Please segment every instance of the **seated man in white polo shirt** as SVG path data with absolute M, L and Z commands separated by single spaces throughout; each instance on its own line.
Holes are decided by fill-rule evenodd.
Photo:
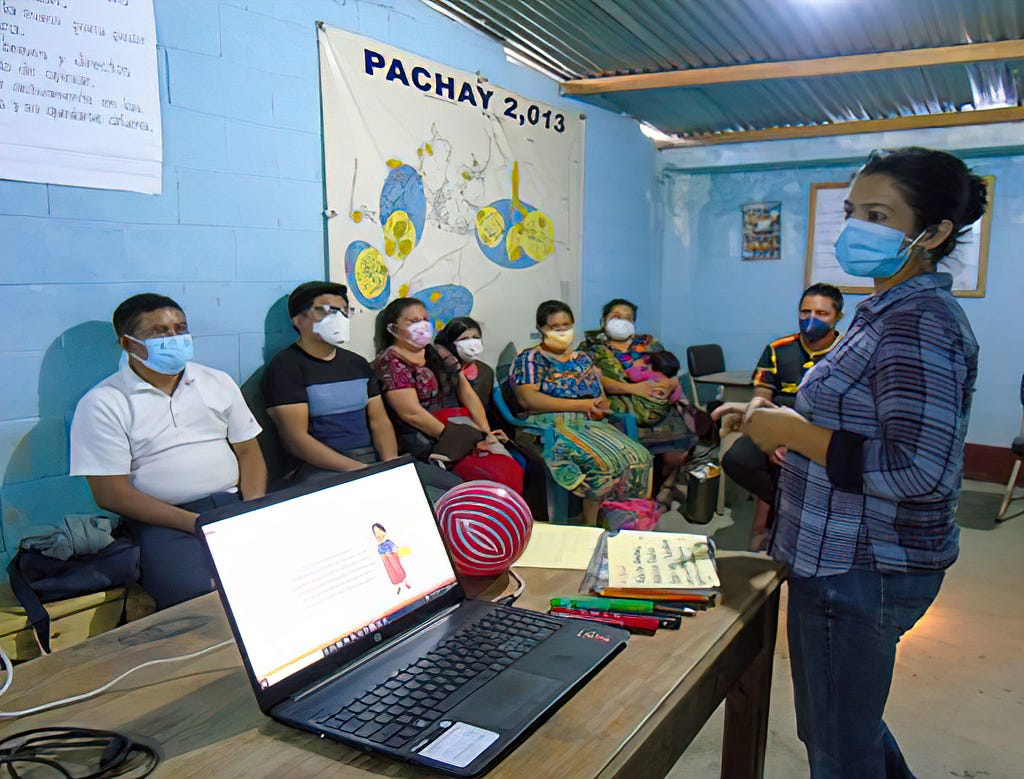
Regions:
M 71 427 L 71 475 L 85 476 L 98 506 L 123 516 L 141 550 L 142 585 L 161 609 L 211 591 L 212 572 L 193 527 L 199 512 L 235 501 L 262 497 L 266 490 L 267 471 L 256 437 L 261 431 L 234 381 L 225 373 L 192 362 L 192 342 L 181 306 L 167 297 L 146 292 L 120 303 L 113 315 L 114 331 L 126 354 L 119 371 L 90 390 L 78 404 Z

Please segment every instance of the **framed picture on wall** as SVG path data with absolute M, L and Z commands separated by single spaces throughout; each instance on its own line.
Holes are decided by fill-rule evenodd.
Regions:
M 874 288 L 865 279 L 847 275 L 839 265 L 834 253 L 834 244 L 844 224 L 843 202 L 850 182 L 821 182 L 811 184 L 808 217 L 808 241 L 805 268 L 805 286 L 818 282 L 829 283 L 839 287 L 844 293 L 870 294 Z M 954 252 L 940 263 L 940 268 L 953 274 L 953 295 L 960 297 L 984 297 L 987 271 L 987 260 L 995 180 L 995 176 L 985 176 L 984 180 L 987 186 L 989 207 L 983 217 L 971 226 L 970 231 L 960 239 Z
M 743 237 L 742 260 L 781 260 L 781 201 L 741 204 Z

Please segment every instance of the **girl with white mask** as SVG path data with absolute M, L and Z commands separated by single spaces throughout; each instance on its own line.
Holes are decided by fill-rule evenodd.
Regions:
M 494 372 L 491 366 L 480 359 L 484 350 L 484 343 L 482 337 L 482 328 L 477 320 L 468 316 L 461 316 L 451 319 L 435 336 L 435 344 L 444 347 L 457 356 L 462 368 L 462 373 L 479 397 L 492 423 L 497 423 L 497 418 L 491 407 L 491 399 L 494 380 Z

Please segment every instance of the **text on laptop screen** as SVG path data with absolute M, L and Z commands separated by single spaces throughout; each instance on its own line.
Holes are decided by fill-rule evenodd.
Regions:
M 348 643 L 372 632 L 457 581 L 414 466 L 408 464 L 207 524 L 202 528 L 251 667 L 261 686 L 269 687 Z

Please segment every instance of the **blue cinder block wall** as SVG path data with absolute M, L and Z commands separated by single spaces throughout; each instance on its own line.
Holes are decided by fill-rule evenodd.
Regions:
M 108 318 L 119 301 L 142 290 L 167 294 L 183 304 L 196 338 L 196 360 L 226 371 L 242 383 L 292 336 L 280 301 L 298 282 L 324 276 L 323 198 L 316 20 L 352 31 L 486 77 L 525 96 L 587 114 L 581 320 L 595 323 L 601 302 L 615 295 L 631 296 L 656 323 L 660 308 L 658 257 L 661 241 L 654 228 L 655 151 L 633 120 L 559 97 L 555 82 L 507 60 L 500 44 L 411 0 L 378 2 L 317 0 L 155 0 L 164 151 L 163 192 L 160 196 L 0 181 L 0 516 L 2 520 L 2 562 L 13 553 L 20 538 L 71 513 L 94 510 L 85 481 L 68 477 L 67 427 L 76 403 L 86 390 L 116 369 L 118 352 Z
M 958 153 L 977 174 L 996 177 L 984 298 L 959 298 L 980 344 L 979 373 L 967 441 L 973 444 L 1007 448 L 1021 426 L 1020 384 L 1024 361 L 1020 311 L 1024 295 L 1024 266 L 1020 259 L 1024 236 L 1024 136 L 1019 123 L 828 138 L 712 147 L 694 153 L 678 150 L 662 152 L 659 157 L 663 219 L 663 279 L 662 324 L 667 347 L 682 350 L 691 343 L 720 343 L 729 370 L 753 369 L 767 341 L 796 330 L 796 308 L 804 283 L 810 187 L 813 182 L 848 181 L 871 149 L 919 145 Z M 741 229 L 740 203 L 765 200 L 782 202 L 782 260 L 745 262 L 740 259 Z M 846 316 L 839 329 L 846 330 L 863 295 L 848 295 L 845 308 Z

